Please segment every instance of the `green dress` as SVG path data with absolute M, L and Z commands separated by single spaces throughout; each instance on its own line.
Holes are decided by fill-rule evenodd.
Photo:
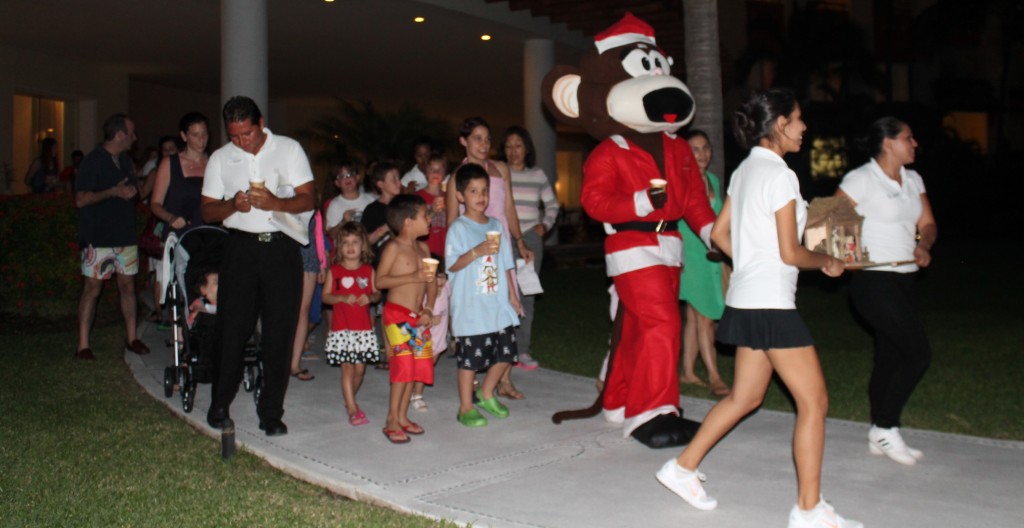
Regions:
M 681 220 L 679 225 L 684 247 L 684 266 L 681 276 L 679 298 L 689 303 L 701 314 L 715 321 L 721 317 L 725 307 L 722 286 L 722 264 L 709 261 L 706 257 L 707 249 L 703 241 Z M 716 215 L 720 213 L 723 203 L 717 177 L 710 173 L 706 173 L 715 197 L 709 201 Z

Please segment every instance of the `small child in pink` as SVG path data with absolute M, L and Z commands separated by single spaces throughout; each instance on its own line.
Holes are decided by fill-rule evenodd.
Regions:
M 448 318 L 448 305 L 450 294 L 450 289 L 447 283 L 447 275 L 438 272 L 436 280 L 438 289 L 437 296 L 433 308 L 430 330 L 433 348 L 434 364 L 436 365 L 442 353 L 447 350 Z M 421 382 L 415 382 L 413 386 L 413 394 L 411 398 L 411 406 L 417 411 L 428 411 L 428 405 L 423 397 L 425 384 Z
M 381 295 L 375 286 L 374 270 L 370 264 L 372 256 L 365 228 L 358 222 L 349 221 L 341 225 L 336 235 L 332 265 L 328 272 L 322 297 L 324 303 L 333 305 L 333 315 L 331 329 L 327 337 L 326 354 L 328 363 L 333 366 L 341 365 L 341 385 L 350 425 L 357 426 L 368 424 L 369 420 L 356 402 L 356 395 L 362 383 L 367 363 L 375 363 L 380 360 L 378 344 L 370 315 L 370 304 L 380 300 Z

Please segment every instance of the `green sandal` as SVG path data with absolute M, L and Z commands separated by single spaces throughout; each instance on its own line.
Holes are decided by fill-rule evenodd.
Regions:
M 478 401 L 476 405 L 483 409 L 497 418 L 502 419 L 509 417 L 509 409 L 505 406 L 494 396 L 487 400 L 483 399 L 481 392 L 477 390 L 476 394 Z
M 487 426 L 488 422 L 487 419 L 481 415 L 479 411 L 475 409 L 473 409 L 463 414 L 457 414 L 458 421 L 464 426 L 474 428 Z

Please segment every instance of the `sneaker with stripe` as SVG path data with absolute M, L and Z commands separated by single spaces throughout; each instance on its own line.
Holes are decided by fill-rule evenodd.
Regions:
M 707 496 L 702 484 L 706 479 L 705 475 L 698 471 L 689 471 L 679 466 L 674 458 L 665 463 L 656 474 L 657 481 L 682 498 L 691 505 L 700 510 L 714 510 L 717 505 L 717 500 Z

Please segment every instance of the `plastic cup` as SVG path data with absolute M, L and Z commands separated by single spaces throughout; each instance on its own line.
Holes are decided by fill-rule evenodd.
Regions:
M 422 263 L 425 270 L 430 273 L 436 273 L 439 263 L 438 259 L 428 258 L 423 258 Z
M 501 231 L 487 231 L 486 236 L 488 241 L 492 241 L 498 243 L 500 246 L 501 236 Z
M 265 181 L 262 179 L 253 179 L 251 180 L 250 181 L 250 188 L 254 188 L 265 189 Z
M 650 179 L 650 186 L 654 189 L 665 189 L 667 186 L 667 180 L 658 178 Z

